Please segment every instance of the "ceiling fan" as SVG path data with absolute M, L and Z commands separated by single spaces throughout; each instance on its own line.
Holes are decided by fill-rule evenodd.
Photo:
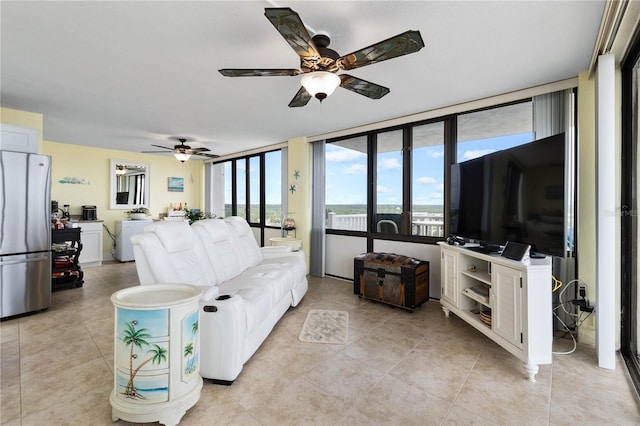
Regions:
M 424 45 L 420 32 L 411 30 L 343 56 L 328 47 L 331 41 L 327 35 L 319 34 L 311 37 L 298 14 L 290 8 L 265 8 L 265 15 L 283 37 L 300 57 L 300 69 L 219 69 L 220 74 L 229 77 L 275 76 L 293 76 L 302 75 L 301 82 L 302 86 L 291 101 L 288 107 L 301 107 L 306 105 L 313 96 L 321 102 L 339 86 L 372 99 L 380 99 L 391 91 L 387 88 L 347 74 L 336 75 L 338 71 L 350 70 L 419 51 Z
M 173 151 L 174 156 L 181 162 L 185 162 L 189 159 L 191 155 L 195 155 L 204 156 L 212 158 L 217 158 L 220 156 L 213 154 L 207 154 L 210 150 L 204 147 L 193 148 L 184 144 L 189 140 L 185 138 L 169 138 L 174 139 L 181 143 L 172 147 L 174 148 L 158 145 L 152 144 L 151 146 Z M 167 151 L 141 151 L 144 153 L 164 153 Z

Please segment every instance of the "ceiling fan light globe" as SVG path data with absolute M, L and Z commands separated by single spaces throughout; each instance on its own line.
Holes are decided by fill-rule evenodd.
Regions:
M 189 160 L 190 156 L 190 154 L 179 152 L 174 153 L 174 155 L 177 160 L 183 163 L 188 160 Z
M 301 83 L 310 95 L 317 98 L 321 101 L 333 93 L 338 86 L 340 85 L 341 81 L 340 77 L 333 73 L 324 71 L 315 71 L 317 72 L 306 73 L 301 79 Z

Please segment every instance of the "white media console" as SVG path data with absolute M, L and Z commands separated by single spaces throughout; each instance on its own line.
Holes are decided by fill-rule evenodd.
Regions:
M 552 346 L 553 336 L 552 313 L 552 273 L 551 258 L 516 261 L 496 255 L 488 255 L 470 250 L 464 246 L 449 245 L 440 241 L 441 253 L 441 304 L 446 317 L 451 312 L 477 329 L 509 352 L 523 361 L 528 380 L 534 381 L 540 364 L 552 364 Z

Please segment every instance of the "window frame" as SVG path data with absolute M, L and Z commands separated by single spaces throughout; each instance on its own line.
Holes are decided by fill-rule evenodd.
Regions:
M 443 209 L 445 216 L 445 236 L 447 228 L 448 204 L 448 170 L 451 164 L 447 162 L 451 156 L 447 141 L 447 133 L 451 134 L 451 121 L 456 119 L 453 114 L 370 131 L 347 135 L 326 140 L 326 144 L 330 144 L 362 136 L 367 137 L 367 180 L 369 184 L 367 188 L 367 231 L 357 231 L 326 228 L 326 234 L 367 237 L 367 243 L 368 251 L 373 250 L 373 240 L 377 239 L 435 244 L 443 239 L 441 237 L 410 235 L 410 229 L 411 225 L 410 221 L 412 204 L 411 196 L 412 192 L 412 131 L 413 127 L 440 122 L 444 122 L 443 138 L 444 142 L 444 174 L 443 178 L 445 183 Z M 401 229 L 399 234 L 387 234 L 375 232 L 375 216 L 377 204 L 377 172 L 376 168 L 377 156 L 377 134 L 402 130 L 402 198 Z M 455 143 L 454 146 L 454 154 L 452 158 L 455 158 Z
M 433 244 L 443 240 L 449 233 L 450 170 L 452 165 L 457 163 L 457 118 L 462 115 L 530 102 L 534 99 L 530 96 L 524 98 L 485 107 L 468 110 L 423 120 L 327 139 L 325 143 L 329 144 L 357 137 L 367 136 L 367 177 L 369 184 L 367 191 L 367 231 L 357 231 L 325 228 L 325 233 L 335 235 L 367 237 L 367 251 L 373 251 L 373 240 L 385 240 Z M 443 201 L 444 225 L 443 237 L 411 235 L 410 230 L 410 213 L 412 209 L 412 169 L 413 163 L 412 148 L 412 132 L 414 127 L 430 124 L 443 121 L 444 127 L 443 132 L 444 150 L 443 163 L 444 197 Z M 399 234 L 386 234 L 375 232 L 375 213 L 377 205 L 377 172 L 376 168 L 377 156 L 377 135 L 396 130 L 402 130 L 403 134 L 402 161 L 403 171 L 401 230 Z
M 212 161 L 210 165 L 230 163 L 231 175 L 231 215 L 235 216 L 238 215 L 238 199 L 237 195 L 238 187 L 238 162 L 244 161 L 246 166 L 244 175 L 245 179 L 245 216 L 250 226 L 254 228 L 260 228 L 261 240 L 264 241 L 264 228 L 280 229 L 280 226 L 266 225 L 266 207 L 265 203 L 266 199 L 266 163 L 265 156 L 270 153 L 277 152 L 283 153 L 284 151 L 280 148 L 270 150 L 217 161 Z M 259 184 L 258 195 L 260 199 L 257 203 L 259 211 L 259 218 L 258 222 L 252 221 L 250 216 L 252 203 L 251 194 L 250 176 L 251 170 L 251 158 L 259 158 Z M 284 182 L 286 177 L 282 176 L 282 182 Z

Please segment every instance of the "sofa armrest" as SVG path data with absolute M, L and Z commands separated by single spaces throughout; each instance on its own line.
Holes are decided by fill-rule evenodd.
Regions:
M 269 258 L 278 257 L 292 252 L 291 246 L 267 246 L 259 248 L 262 252 L 263 258 Z
M 243 300 L 238 294 L 227 298 L 215 299 L 208 302 L 201 299 L 200 317 L 201 321 L 200 338 L 202 356 L 200 366 L 201 377 L 231 382 L 236 379 L 243 366 L 245 360 L 246 318 L 245 304 Z
M 219 294 L 219 288 L 216 286 L 210 286 L 212 287 L 207 287 L 203 289 L 203 294 L 200 300 L 206 302 L 214 300 Z

